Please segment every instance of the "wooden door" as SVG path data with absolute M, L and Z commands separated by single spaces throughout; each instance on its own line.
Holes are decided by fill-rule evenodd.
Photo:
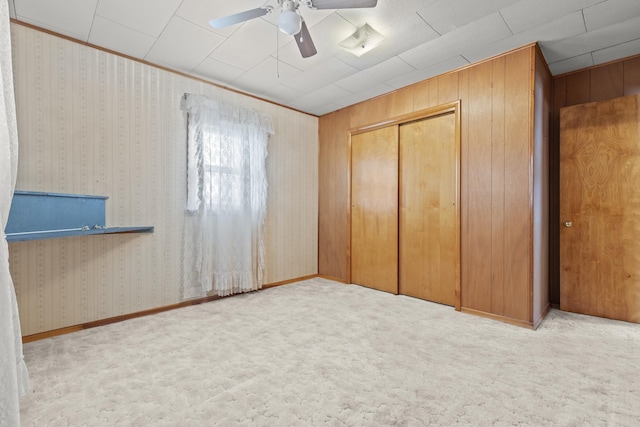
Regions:
M 562 222 L 560 237 L 560 305 L 563 310 L 640 323 L 640 96 L 630 96 L 607 101 L 562 108 L 560 131 L 560 217 Z
M 400 184 L 399 249 L 399 293 L 454 306 L 458 265 L 458 253 L 457 213 L 456 120 L 454 112 L 406 124 L 400 126 Z
M 351 144 L 352 162 L 351 184 L 352 190 L 351 232 L 351 282 L 387 292 L 397 293 L 398 289 L 398 136 L 398 126 L 390 126 L 364 133 L 353 135 Z

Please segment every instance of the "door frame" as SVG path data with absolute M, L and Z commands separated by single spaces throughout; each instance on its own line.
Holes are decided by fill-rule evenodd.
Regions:
M 461 100 L 394 117 L 358 127 L 349 129 L 347 178 L 349 190 L 347 196 L 347 228 L 348 232 L 347 247 L 347 282 L 352 283 L 351 263 L 352 213 L 352 182 L 351 178 L 352 170 L 352 146 L 351 142 L 352 136 L 358 134 L 389 126 L 394 126 L 448 114 L 454 114 L 455 122 L 455 167 L 455 198 L 456 202 L 455 217 L 455 249 L 456 257 L 455 280 L 455 311 L 461 311 L 461 276 L 460 227 L 461 223 L 460 212 L 460 174 L 461 118 Z

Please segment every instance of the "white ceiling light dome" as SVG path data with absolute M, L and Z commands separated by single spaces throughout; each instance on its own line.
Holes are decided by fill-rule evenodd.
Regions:
M 296 1 L 288 0 L 283 0 L 282 7 L 280 15 L 278 19 L 278 26 L 280 30 L 286 34 L 293 35 L 297 34 L 301 31 L 302 25 L 302 20 L 301 16 L 297 12 L 298 4 Z
M 354 33 L 339 44 L 342 48 L 358 57 L 359 57 L 376 47 L 385 40 L 385 37 L 368 24 L 366 22 L 364 25 L 357 29 Z

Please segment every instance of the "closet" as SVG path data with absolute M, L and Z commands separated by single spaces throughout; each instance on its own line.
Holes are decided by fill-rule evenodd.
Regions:
M 453 300 L 457 310 L 535 329 L 549 309 L 548 283 L 549 195 L 549 123 L 551 76 L 538 47 L 532 44 L 452 72 L 430 78 L 322 116 L 319 121 L 319 166 L 318 273 L 324 277 L 343 282 L 387 287 L 388 292 L 414 295 L 440 302 L 439 293 L 449 297 L 444 302 L 450 305 L 453 281 Z M 431 161 L 445 155 L 420 136 L 414 146 L 407 143 L 406 133 L 433 135 L 440 125 L 454 116 L 456 141 L 454 171 L 437 170 L 453 163 Z M 391 143 L 390 149 L 381 141 L 373 158 L 358 157 L 375 146 L 359 147 L 372 136 Z M 385 215 L 373 213 L 372 203 L 382 203 L 381 199 L 366 195 L 368 191 L 378 191 L 388 197 Z M 432 174 L 452 173 L 456 181 L 433 181 Z M 396 139 L 397 154 L 382 155 L 382 149 L 392 150 Z M 413 173 L 414 163 L 423 169 Z M 446 195 L 455 195 L 453 200 L 445 201 Z M 446 211 L 454 207 L 453 219 Z M 457 105 L 457 110 L 442 111 Z M 384 273 L 392 279 L 381 279 Z M 448 288 L 438 290 L 440 283 Z M 445 125 L 442 132 L 450 132 Z
M 459 285 L 459 110 L 459 103 L 454 103 L 406 116 L 372 129 L 353 130 L 351 141 L 351 278 L 353 283 L 393 293 L 399 293 L 449 305 L 457 305 L 456 290 Z

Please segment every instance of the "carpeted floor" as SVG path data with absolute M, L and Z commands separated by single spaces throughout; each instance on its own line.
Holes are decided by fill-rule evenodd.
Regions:
M 489 425 L 640 426 L 640 325 L 602 319 L 552 310 L 536 332 L 455 311 L 450 307 L 321 279 L 315 279 L 26 344 L 25 351 L 33 391 L 21 401 L 22 426 L 358 426 Z

